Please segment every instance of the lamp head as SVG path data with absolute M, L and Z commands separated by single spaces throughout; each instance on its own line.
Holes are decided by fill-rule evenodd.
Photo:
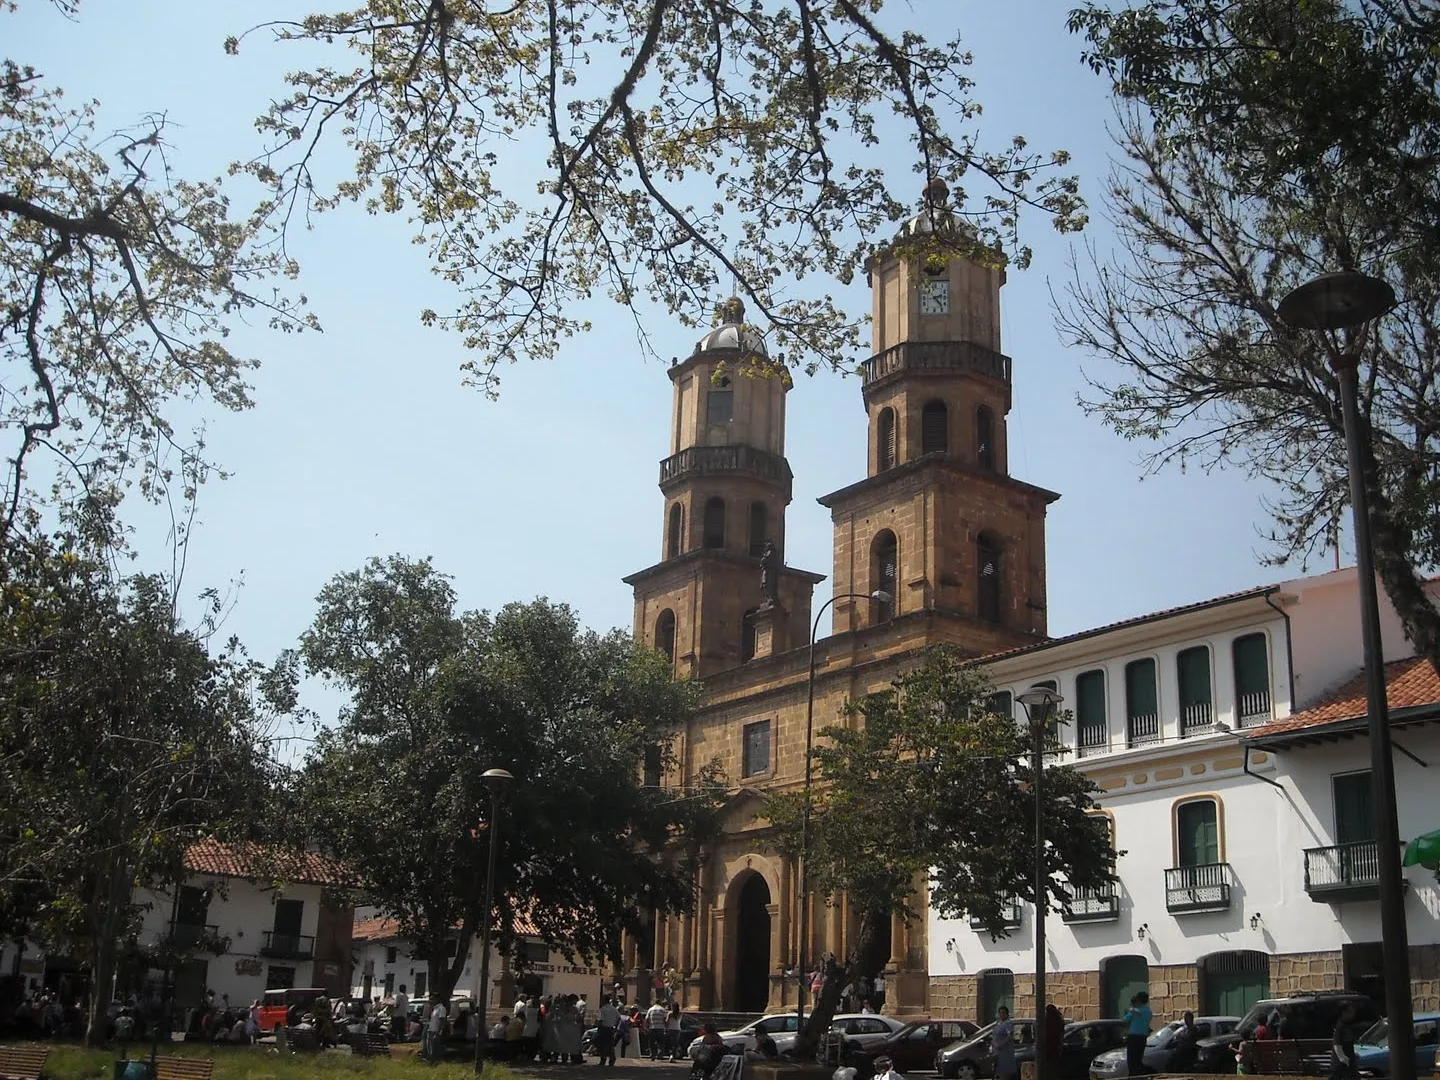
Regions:
M 483 773 L 481 778 L 493 793 L 500 793 L 514 778 L 512 774 L 506 770 L 497 768 L 492 768 Z
M 1056 691 L 1045 685 L 1036 684 L 1017 696 L 1017 700 L 1028 709 L 1038 707 L 1053 708 L 1063 702 L 1063 697 Z
M 869 595 L 871 599 L 880 603 L 890 603 L 893 599 L 892 595 L 888 592 L 884 590 L 876 590 Z
M 1332 330 L 1358 326 L 1377 318 L 1391 310 L 1398 303 L 1394 291 L 1386 281 L 1351 270 L 1322 275 L 1301 285 L 1282 298 L 1277 307 L 1278 317 L 1293 329 Z

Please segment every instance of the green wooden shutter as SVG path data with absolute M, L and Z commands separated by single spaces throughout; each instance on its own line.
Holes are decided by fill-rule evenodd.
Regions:
M 1218 825 L 1216 803 L 1207 799 L 1183 804 L 1177 810 L 1179 862 L 1181 866 L 1195 866 L 1219 863 Z
M 1158 703 L 1155 662 L 1151 657 L 1130 662 L 1125 669 L 1127 736 L 1129 743 L 1133 745 L 1158 739 Z
M 1235 639 L 1233 646 L 1233 656 L 1237 714 L 1241 722 L 1258 722 L 1271 716 L 1270 682 L 1266 640 L 1264 634 L 1250 634 Z
M 1375 832 L 1372 805 L 1372 781 L 1370 771 L 1333 776 L 1332 780 L 1335 811 L 1336 843 L 1343 844 L 1374 840 Z
M 1007 690 L 991 694 L 987 702 L 987 708 L 992 713 L 1013 718 L 1014 712 L 1012 695 Z
M 1207 726 L 1213 720 L 1209 652 L 1204 645 L 1179 652 L 1177 659 L 1177 671 L 1182 731 Z
M 1148 992 L 1148 964 L 1144 956 L 1113 956 L 1102 961 L 1101 975 L 1103 987 L 1103 1016 L 1107 1018 L 1120 1018 L 1126 1010 L 1132 997 L 1139 992 Z
M 1108 742 L 1108 734 L 1105 701 L 1105 677 L 1102 669 L 1081 673 L 1076 679 L 1076 720 L 1078 732 L 1078 745 L 1082 753 L 1088 748 L 1105 747 Z

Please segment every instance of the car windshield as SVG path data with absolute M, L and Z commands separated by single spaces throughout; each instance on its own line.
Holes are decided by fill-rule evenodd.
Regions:
M 1173 1041 L 1176 1032 L 1180 1026 L 1177 1022 L 1165 1026 L 1150 1035 L 1146 1042 L 1147 1047 L 1158 1048 L 1165 1048 Z
M 1258 1002 L 1247 1011 L 1237 1027 L 1248 1037 L 1263 1020 L 1268 1017 L 1270 1013 L 1276 1010 L 1279 1002 L 1271 1000 Z
M 1388 1045 L 1388 1022 L 1383 1019 L 1374 1024 L 1361 1036 L 1356 1041 L 1361 1044 L 1384 1047 Z

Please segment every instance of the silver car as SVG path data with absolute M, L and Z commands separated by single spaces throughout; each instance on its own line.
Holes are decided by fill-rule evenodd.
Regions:
M 1154 1074 L 1170 1071 L 1171 1059 L 1176 1048 L 1176 1037 L 1183 1021 L 1171 1021 L 1151 1034 L 1147 1040 L 1144 1055 L 1145 1066 Z M 1128 1077 L 1128 1060 L 1124 1048 L 1103 1053 L 1094 1058 L 1089 1068 L 1089 1080 L 1117 1080 Z M 1239 1021 L 1239 1017 L 1227 1016 L 1196 1017 L 1197 1039 L 1226 1034 L 1234 1030 Z
M 902 1029 L 906 1022 L 887 1016 L 868 1013 L 838 1014 L 833 1018 L 829 1030 L 831 1034 L 841 1036 L 847 1044 L 865 1046 L 885 1039 Z M 793 1026 L 789 1034 L 775 1037 L 777 1051 L 782 1053 L 793 1049 L 796 1038 Z
M 793 1012 L 767 1015 L 738 1029 L 718 1033 L 728 1049 L 739 1051 L 755 1049 L 757 1034 L 763 1031 L 769 1034 L 779 1047 L 781 1038 L 787 1038 L 792 1046 L 797 1028 L 797 1015 Z M 688 1047 L 688 1055 L 691 1060 L 697 1059 L 702 1042 L 701 1038 L 695 1038 Z

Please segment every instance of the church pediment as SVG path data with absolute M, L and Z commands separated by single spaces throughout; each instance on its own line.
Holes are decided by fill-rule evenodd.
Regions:
M 769 827 L 769 821 L 764 817 L 765 797 L 762 791 L 753 787 L 741 786 L 737 791 L 731 794 L 721 806 L 719 814 L 721 826 L 724 832 L 730 833 L 763 829 Z

